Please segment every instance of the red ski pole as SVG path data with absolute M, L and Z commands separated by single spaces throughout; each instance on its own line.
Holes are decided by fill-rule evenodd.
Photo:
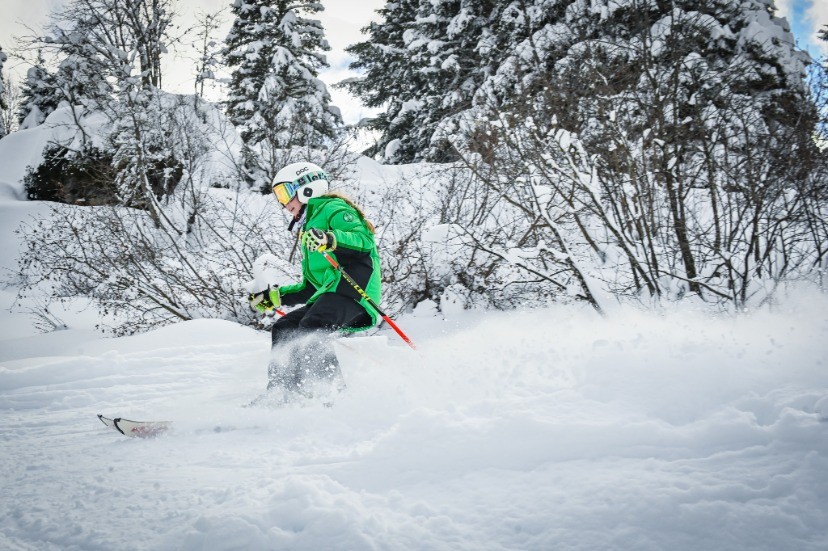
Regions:
M 346 280 L 376 311 L 395 331 L 412 349 L 416 349 L 414 344 L 403 332 L 379 307 L 367 294 L 333 258 L 326 251 L 321 251 L 324 256 L 331 265 L 339 271 Z

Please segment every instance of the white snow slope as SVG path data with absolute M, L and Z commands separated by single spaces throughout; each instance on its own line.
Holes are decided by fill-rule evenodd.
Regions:
M 460 313 L 447 318 L 407 316 L 398 321 L 420 347 L 409 351 L 393 333 L 347 339 L 338 349 L 348 387 L 331 408 L 312 401 L 290 408 L 241 407 L 264 389 L 270 335 L 215 319 L 187 322 L 130 338 L 102 339 L 83 327 L 42 335 L 35 334 L 21 314 L 8 312 L 15 292 L 11 287 L 0 296 L 0 550 L 100 549 L 483 550 L 630 550 L 823 550 L 828 548 L 828 318 L 828 300 L 817 292 L 803 292 L 776 309 L 737 316 L 713 316 L 684 307 L 656 314 L 623 307 L 602 318 L 588 310 L 564 307 L 509 313 Z M 12 268 L 17 250 L 11 231 L 24 216 L 44 212 L 41 204 L 0 199 L 2 267 Z M 171 433 L 150 440 L 128 439 L 98 422 L 97 413 L 136 419 L 174 421 Z

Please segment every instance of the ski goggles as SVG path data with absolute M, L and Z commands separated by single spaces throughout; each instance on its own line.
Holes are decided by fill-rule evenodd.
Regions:
M 296 179 L 291 182 L 281 182 L 274 184 L 272 190 L 280 204 L 285 205 L 291 201 L 300 187 L 318 180 L 328 180 L 328 175 L 324 172 L 309 172 Z
M 283 182 L 275 184 L 272 189 L 277 199 L 282 206 L 287 205 L 295 195 L 301 184 L 295 182 Z

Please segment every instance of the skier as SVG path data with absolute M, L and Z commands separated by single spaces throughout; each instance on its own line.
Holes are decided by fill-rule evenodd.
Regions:
M 302 279 L 300 283 L 271 287 L 249 295 L 250 306 L 263 313 L 273 311 L 280 306 L 305 305 L 277 319 L 272 328 L 271 358 L 268 370 L 268 391 L 277 388 L 311 397 L 316 383 L 335 383 L 341 390 L 344 386 L 338 362 L 331 344 L 331 336 L 336 330 L 354 331 L 369 328 L 377 324 L 377 313 L 368 303 L 324 256 L 328 253 L 377 305 L 381 297 L 380 262 L 374 236 L 374 227 L 358 206 L 344 196 L 329 192 L 329 176 L 321 167 L 309 162 L 288 164 L 275 175 L 272 188 L 276 198 L 293 218 L 289 230 L 299 223 L 301 227 L 299 238 L 302 248 Z

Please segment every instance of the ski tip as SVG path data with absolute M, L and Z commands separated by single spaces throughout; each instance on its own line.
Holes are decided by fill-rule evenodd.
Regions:
M 144 438 L 149 438 L 157 436 L 167 431 L 170 427 L 172 423 L 167 421 L 153 422 L 145 422 L 129 420 L 119 417 L 110 418 L 97 413 L 97 415 L 100 421 L 106 426 L 113 429 L 126 436 Z
M 106 426 L 124 434 L 122 430 L 117 426 L 117 419 L 111 418 L 106 417 L 101 414 L 97 414 L 99 420 Z

